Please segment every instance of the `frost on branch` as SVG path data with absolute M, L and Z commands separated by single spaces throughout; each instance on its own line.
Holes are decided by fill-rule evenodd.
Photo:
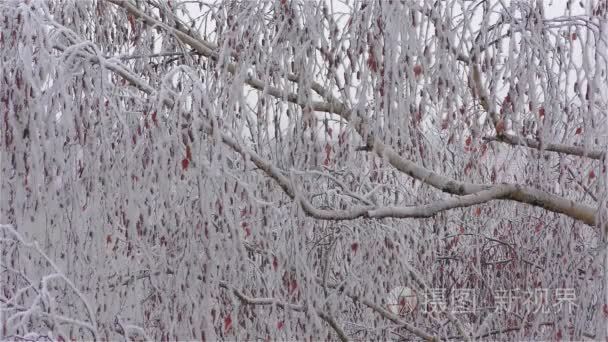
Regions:
M 0 197 L 1 249 L 0 338 L 5 339 L 261 340 L 320 339 L 360 340 L 465 339 L 606 339 L 606 289 L 606 44 L 605 2 L 591 1 L 578 8 L 525 1 L 384 1 L 374 2 L 254 1 L 217 1 L 11 0 L 0 3 Z M 393 295 L 401 288 L 411 289 L 407 296 Z
M 40 248 L 38 242 L 28 242 L 10 225 L 0 225 L 0 243 L 3 251 L 1 267 L 3 272 L 2 299 L 0 303 L 0 309 L 3 315 L 3 335 L 10 339 L 20 339 L 33 338 L 37 339 L 62 340 L 78 338 L 96 339 L 98 335 L 94 314 L 88 300 L 83 294 L 64 273 Z M 22 254 L 28 255 L 27 261 L 18 257 Z M 80 314 L 85 314 L 85 319 L 80 318 Z

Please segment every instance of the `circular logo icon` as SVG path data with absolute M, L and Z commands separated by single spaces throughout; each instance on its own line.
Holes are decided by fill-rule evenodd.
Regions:
M 411 312 L 416 308 L 417 304 L 417 297 L 413 289 L 403 286 L 399 286 L 392 289 L 389 293 L 386 298 L 386 302 L 388 306 L 389 311 L 397 315 L 404 315 Z

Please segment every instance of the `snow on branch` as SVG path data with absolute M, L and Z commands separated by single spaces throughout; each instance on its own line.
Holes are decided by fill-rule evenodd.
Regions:
M 0 246 L 11 245 L 11 248 L 25 247 L 34 251 L 51 267 L 52 273 L 41 276 L 40 280 L 34 281 L 27 275 L 18 270 L 11 267 L 15 260 L 3 259 L 0 265 L 3 269 L 2 273 L 7 272 L 25 281 L 27 285 L 19 289 L 15 288 L 13 294 L 7 287 L 0 301 L 0 309 L 6 317 L 5 328 L 9 331 L 4 335 L 9 336 L 27 335 L 38 329 L 35 322 L 43 321 L 47 329 L 55 335 L 59 334 L 64 336 L 68 336 L 60 326 L 66 324 L 82 328 L 89 332 L 91 339 L 98 339 L 98 333 L 96 317 L 89 300 L 41 249 L 37 242 L 27 242 L 12 225 L 0 224 L 1 239 Z M 67 317 L 62 314 L 62 308 L 57 306 L 62 301 L 55 298 L 60 295 L 53 294 L 57 287 L 51 285 L 56 279 L 60 279 L 70 291 L 74 292 L 85 309 L 86 320 L 75 318 Z M 24 301 L 30 302 L 26 306 Z

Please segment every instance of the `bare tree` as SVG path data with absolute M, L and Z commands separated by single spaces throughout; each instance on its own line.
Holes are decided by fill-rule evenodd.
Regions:
M 332 339 L 349 340 L 606 339 L 608 261 L 606 207 L 607 58 L 606 1 L 557 2 L 501 0 L 335 1 L 5 0 L 0 2 L 0 115 L 1 119 L 0 268 L 0 337 L 13 340 L 123 339 L 128 340 L 245 340 Z

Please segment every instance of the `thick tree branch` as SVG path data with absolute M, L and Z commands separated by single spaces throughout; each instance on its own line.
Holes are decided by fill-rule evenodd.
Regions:
M 447 193 L 463 195 L 476 193 L 482 190 L 487 190 L 497 187 L 507 186 L 511 189 L 509 193 L 504 199 L 508 199 L 528 204 L 546 209 L 554 212 L 563 214 L 591 225 L 595 225 L 595 217 L 596 209 L 590 206 L 572 201 L 556 195 L 540 190 L 529 187 L 518 185 L 505 184 L 499 185 L 483 185 L 471 183 L 459 182 L 448 177 L 439 175 L 411 161 L 401 157 L 392 149 L 381 143 L 376 143 L 376 152 L 381 155 L 385 156 L 392 165 L 399 170 L 427 184 Z
M 535 140 L 528 138 L 523 138 L 512 135 L 503 134 L 492 137 L 484 137 L 484 140 L 500 142 L 512 145 L 523 146 L 535 149 L 554 152 L 588 158 L 602 161 L 605 156 L 606 152 L 601 150 L 594 149 L 590 149 L 580 146 L 573 146 L 564 144 L 548 143 L 542 144 Z
M 305 307 L 301 305 L 282 302 L 274 298 L 255 298 L 247 296 L 237 289 L 229 286 L 226 282 L 220 282 L 219 287 L 232 291 L 235 296 L 243 303 L 248 305 L 269 306 L 274 305 L 282 309 L 286 310 L 290 310 L 300 312 L 304 311 Z
M 349 341 L 349 340 L 346 334 L 340 326 L 335 320 L 333 317 L 318 310 L 317 314 L 320 318 L 324 320 L 336 333 L 340 339 L 341 341 L 345 342 Z

